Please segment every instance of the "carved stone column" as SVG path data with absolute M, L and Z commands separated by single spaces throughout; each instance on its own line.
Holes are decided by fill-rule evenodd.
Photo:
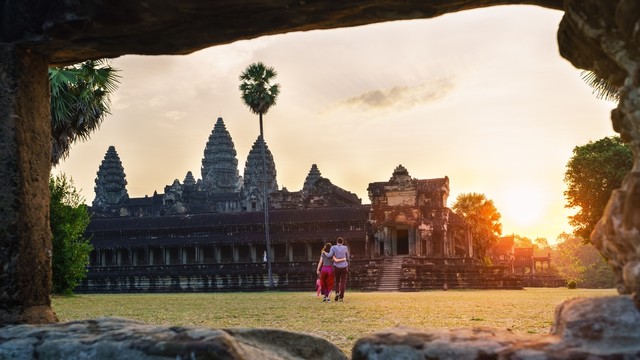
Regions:
M 49 224 L 49 197 L 48 182 L 50 170 L 50 123 L 49 90 L 47 70 L 48 62 L 46 58 L 13 45 L 1 44 L 0 50 L 0 324 L 25 323 L 49 323 L 58 321 L 50 306 L 52 245 Z

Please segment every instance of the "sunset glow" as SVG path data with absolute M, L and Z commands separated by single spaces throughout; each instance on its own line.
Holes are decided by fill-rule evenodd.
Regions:
M 510 187 L 505 191 L 504 198 L 504 204 L 501 208 L 503 217 L 506 220 L 512 221 L 519 225 L 532 225 L 538 223 L 542 220 L 544 209 L 547 205 L 545 196 L 541 190 L 533 185 L 523 184 Z

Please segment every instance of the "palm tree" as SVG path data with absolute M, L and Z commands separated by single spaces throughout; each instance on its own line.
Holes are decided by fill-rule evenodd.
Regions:
M 274 68 L 265 66 L 262 62 L 258 62 L 249 65 L 241 74 L 239 78 L 241 82 L 239 88 L 242 94 L 241 96 L 244 102 L 252 112 L 259 115 L 259 121 L 261 144 L 261 148 L 263 175 L 263 200 L 265 224 L 265 235 L 269 284 L 270 289 L 275 287 L 273 280 L 271 265 L 269 227 L 269 208 L 266 169 L 265 141 L 263 133 L 263 114 L 266 114 L 270 107 L 276 104 L 276 99 L 280 91 L 280 84 L 275 84 L 271 85 L 270 82 L 275 78 L 277 74 Z
M 98 129 L 102 121 L 109 112 L 109 95 L 115 91 L 118 81 L 117 70 L 108 65 L 107 60 L 92 60 L 80 64 L 63 67 L 49 67 L 49 76 L 51 96 L 51 119 L 52 135 L 51 142 L 52 146 L 51 163 L 54 167 L 60 160 L 67 157 L 72 144 L 78 140 L 87 141 L 91 134 Z
M 501 215 L 497 210 L 492 200 L 487 199 L 484 194 L 475 193 L 459 194 L 455 202 L 452 207 L 455 213 L 461 216 L 469 227 L 471 232 L 474 244 L 474 252 L 478 259 L 486 263 L 488 262 L 486 255 L 487 251 L 496 244 L 498 237 L 502 231 L 502 225 L 500 222 Z
M 592 71 L 585 70 L 581 72 L 581 77 L 593 90 L 593 92 L 596 96 L 596 98 L 616 102 L 620 100 L 620 96 L 619 89 L 608 82 L 604 79 L 597 75 Z

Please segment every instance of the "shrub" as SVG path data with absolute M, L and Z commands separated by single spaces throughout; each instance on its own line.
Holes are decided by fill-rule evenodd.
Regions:
M 572 280 L 567 283 L 568 290 L 569 289 L 575 289 L 577 288 L 577 284 L 575 280 Z
M 51 195 L 50 214 L 50 224 L 52 235 L 52 291 L 56 294 L 71 294 L 73 290 L 86 276 L 89 257 L 92 247 L 88 239 L 84 238 L 83 234 L 89 222 L 89 214 L 86 205 L 82 203 L 82 199 L 73 185 L 72 181 L 62 174 L 49 179 L 49 187 Z

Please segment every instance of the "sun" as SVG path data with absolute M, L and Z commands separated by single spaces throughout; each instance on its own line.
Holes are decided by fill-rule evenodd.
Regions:
M 545 197 L 543 191 L 538 187 L 534 185 L 524 184 L 513 186 L 507 189 L 504 194 L 503 209 L 498 209 L 502 214 L 505 219 L 509 219 L 515 223 L 522 225 L 532 225 L 540 221 L 543 215 L 545 203 Z

